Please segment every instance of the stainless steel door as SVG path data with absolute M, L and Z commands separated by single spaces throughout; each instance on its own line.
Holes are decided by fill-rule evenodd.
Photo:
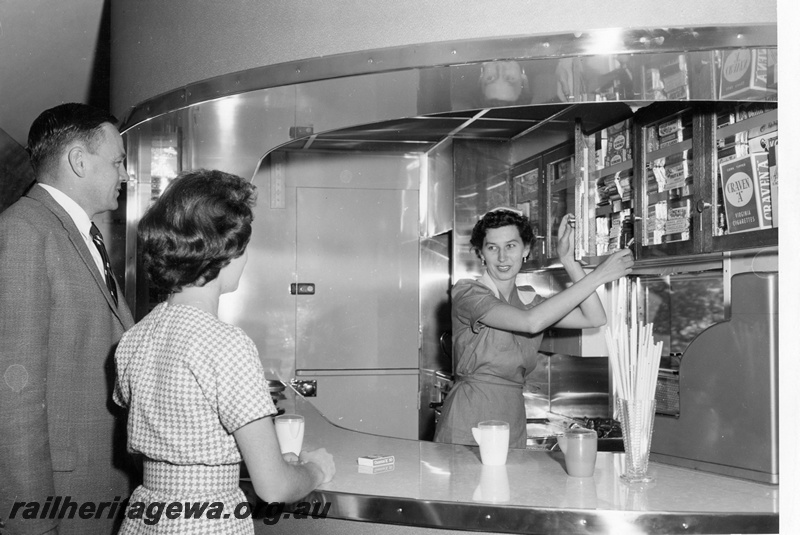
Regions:
M 417 190 L 317 188 L 298 188 L 297 193 L 297 286 L 309 287 L 303 283 L 314 283 L 314 293 L 297 293 L 296 375 L 299 380 L 316 381 L 315 396 L 308 398 L 333 424 L 360 431 L 411 439 L 418 438 L 419 329 L 419 195 Z
M 418 190 L 315 188 L 297 188 L 297 283 L 315 283 L 314 295 L 297 295 L 297 331 L 296 366 L 297 370 L 409 368 L 418 369 L 419 325 L 419 211 Z

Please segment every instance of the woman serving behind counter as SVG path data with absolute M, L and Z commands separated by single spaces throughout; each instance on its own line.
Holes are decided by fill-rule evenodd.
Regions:
M 144 455 L 143 484 L 134 490 L 120 533 L 254 533 L 253 521 L 238 506 L 247 500 L 239 487 L 239 462 L 244 459 L 257 494 L 266 502 L 290 502 L 298 500 L 335 474 L 332 457 L 323 449 L 282 456 L 270 416 L 276 412 L 254 343 L 242 330 L 217 319 L 219 295 L 236 290 L 246 260 L 256 188 L 240 177 L 217 171 L 199 170 L 184 174 L 173 181 L 143 217 L 138 227 L 145 267 L 151 283 L 171 296 L 123 336 L 116 353 L 117 383 L 113 400 L 128 408 L 128 450 Z M 160 504 L 225 504 L 217 518 L 155 515 Z
M 456 381 L 445 400 L 434 438 L 436 442 L 476 445 L 471 431 L 479 422 L 487 420 L 502 420 L 510 423 L 510 447 L 522 448 L 526 446 L 526 416 L 522 391 L 526 374 L 532 371 L 535 366 L 543 331 L 551 326 L 572 329 L 604 326 L 607 317 L 595 289 L 632 272 L 633 262 L 631 251 L 626 249 L 613 254 L 587 275 L 573 256 L 574 245 L 573 216 L 567 213 L 559 226 L 557 252 L 560 260 L 574 284 L 547 299 L 537 295 L 524 301 L 516 287 L 515 280 L 533 244 L 533 233 L 527 217 L 507 209 L 497 209 L 484 215 L 473 228 L 470 243 L 485 266 L 485 273 L 477 280 L 461 279 L 453 287 L 451 293 L 452 303 L 453 349 L 456 361 Z

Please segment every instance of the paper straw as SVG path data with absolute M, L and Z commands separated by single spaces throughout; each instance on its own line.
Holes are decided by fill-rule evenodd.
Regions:
M 654 400 L 663 341 L 655 343 L 653 337 L 653 324 L 638 322 L 638 301 L 639 281 L 624 278 L 612 284 L 610 294 L 610 316 L 605 335 L 615 392 L 619 398 L 630 400 Z

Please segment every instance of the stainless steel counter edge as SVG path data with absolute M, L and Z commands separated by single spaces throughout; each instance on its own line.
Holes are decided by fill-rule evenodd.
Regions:
M 535 508 L 494 504 L 482 504 L 410 499 L 316 490 L 302 501 L 313 504 L 315 511 L 326 511 L 323 517 L 362 522 L 457 530 L 536 534 L 568 533 L 572 534 L 625 533 L 669 534 L 684 533 L 777 533 L 779 529 L 779 514 L 739 514 L 707 513 L 641 512 L 600 510 Z

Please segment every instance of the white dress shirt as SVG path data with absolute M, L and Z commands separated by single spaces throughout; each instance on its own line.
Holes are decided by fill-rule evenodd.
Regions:
M 39 183 L 69 215 L 75 224 L 88 248 L 102 277 L 105 278 L 105 273 L 102 258 L 92 239 L 90 232 L 92 221 L 83 209 L 71 198 L 65 193 L 50 185 Z

